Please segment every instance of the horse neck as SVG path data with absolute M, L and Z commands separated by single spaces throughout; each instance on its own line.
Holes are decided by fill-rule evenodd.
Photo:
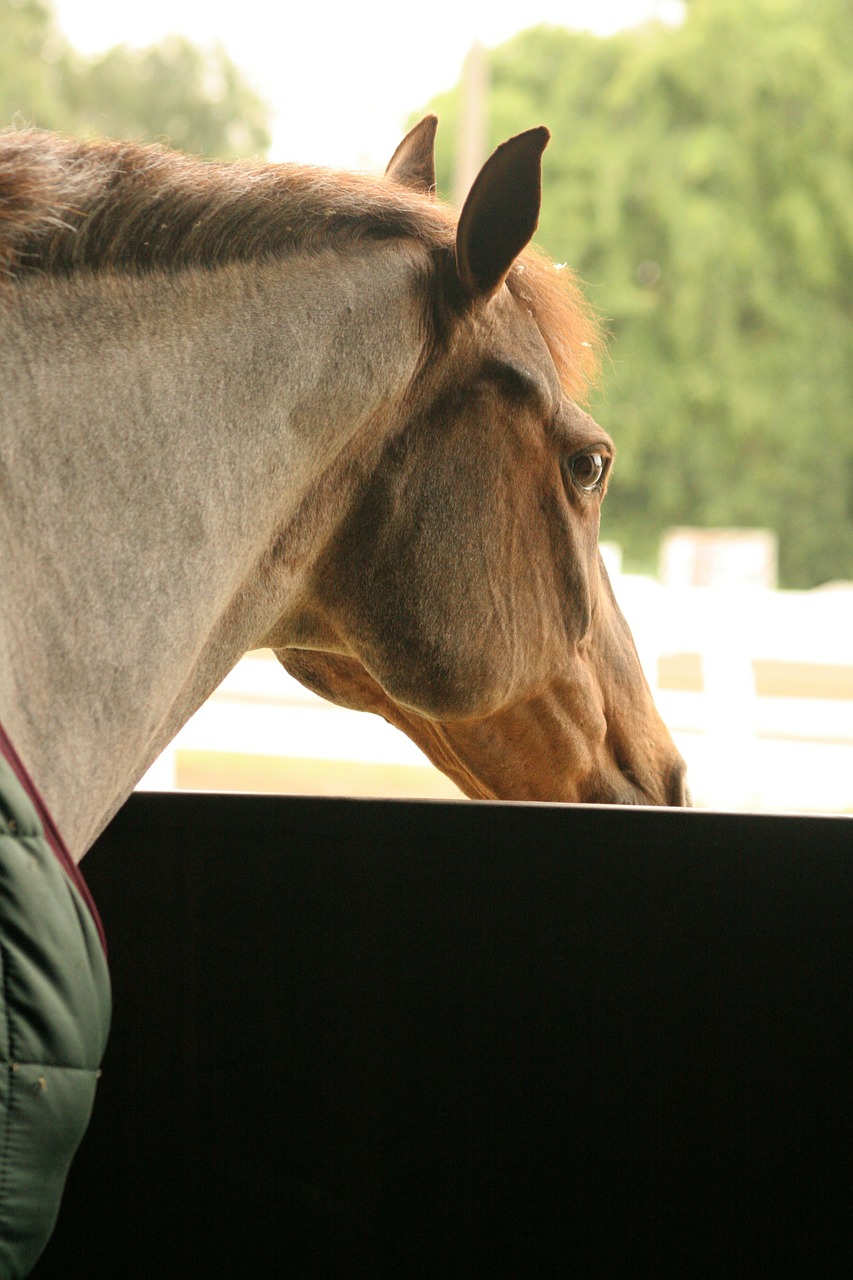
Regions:
M 284 609 L 305 567 L 298 559 L 270 586 L 269 550 L 322 475 L 367 425 L 389 420 L 388 410 L 409 383 L 421 356 L 421 312 L 411 248 L 375 245 L 344 256 L 327 252 L 313 259 L 140 279 L 102 277 L 24 284 L 0 302 L 0 376 L 5 387 L 0 442 L 0 533 L 4 570 L 0 584 L 0 716 L 75 856 L 80 857 L 158 754 L 244 652 L 254 647 Z

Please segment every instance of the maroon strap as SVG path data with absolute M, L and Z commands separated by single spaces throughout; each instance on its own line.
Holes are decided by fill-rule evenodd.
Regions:
M 0 754 L 6 759 L 37 812 L 47 841 L 58 860 L 88 906 L 98 931 L 106 955 L 107 949 L 105 932 L 91 893 L 79 867 L 74 861 L 39 792 L 4 729 L 0 723 Z

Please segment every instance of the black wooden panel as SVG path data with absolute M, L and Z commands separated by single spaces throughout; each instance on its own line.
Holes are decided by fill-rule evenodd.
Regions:
M 36 1273 L 40 1280 L 132 1280 L 136 1277 L 234 1278 L 592 1277 L 785 1275 L 853 1275 L 853 827 L 848 820 L 562 807 L 137 794 L 84 863 L 111 942 L 116 1012 L 95 1118 L 71 1176 L 59 1228 Z

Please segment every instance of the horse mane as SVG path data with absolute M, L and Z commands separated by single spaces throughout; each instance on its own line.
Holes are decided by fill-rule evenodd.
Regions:
M 233 262 L 259 261 L 361 239 L 412 238 L 434 252 L 451 248 L 457 216 L 450 207 L 394 184 L 363 175 L 290 164 L 204 161 L 160 147 L 129 141 L 92 141 L 66 138 L 37 129 L 0 129 L 0 279 L 67 276 L 80 271 L 139 273 L 218 267 Z M 528 249 L 510 273 L 507 286 L 532 313 L 549 348 L 567 393 L 581 399 L 597 376 L 601 344 L 599 325 L 570 271 L 557 269 L 545 256 Z

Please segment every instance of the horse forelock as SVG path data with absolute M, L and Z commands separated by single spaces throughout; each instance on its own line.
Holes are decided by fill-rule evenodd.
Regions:
M 137 142 L 83 141 L 36 130 L 0 129 L 0 277 L 66 276 L 78 271 L 171 272 L 288 256 L 293 252 L 366 239 L 414 239 L 433 252 L 453 245 L 457 214 L 449 207 L 401 187 L 366 176 L 306 166 L 242 162 L 217 163 Z M 537 321 L 567 393 L 581 399 L 596 375 L 601 342 L 599 326 L 571 272 L 557 270 L 545 256 L 527 250 L 510 274 L 507 286 Z
M 575 273 L 564 265 L 558 266 L 537 249 L 529 248 L 516 263 L 507 280 L 510 290 L 520 303 L 528 308 L 536 323 L 547 346 L 566 394 L 580 402 L 585 402 L 591 389 L 596 385 L 599 376 L 604 342 L 602 326 L 579 285 Z

